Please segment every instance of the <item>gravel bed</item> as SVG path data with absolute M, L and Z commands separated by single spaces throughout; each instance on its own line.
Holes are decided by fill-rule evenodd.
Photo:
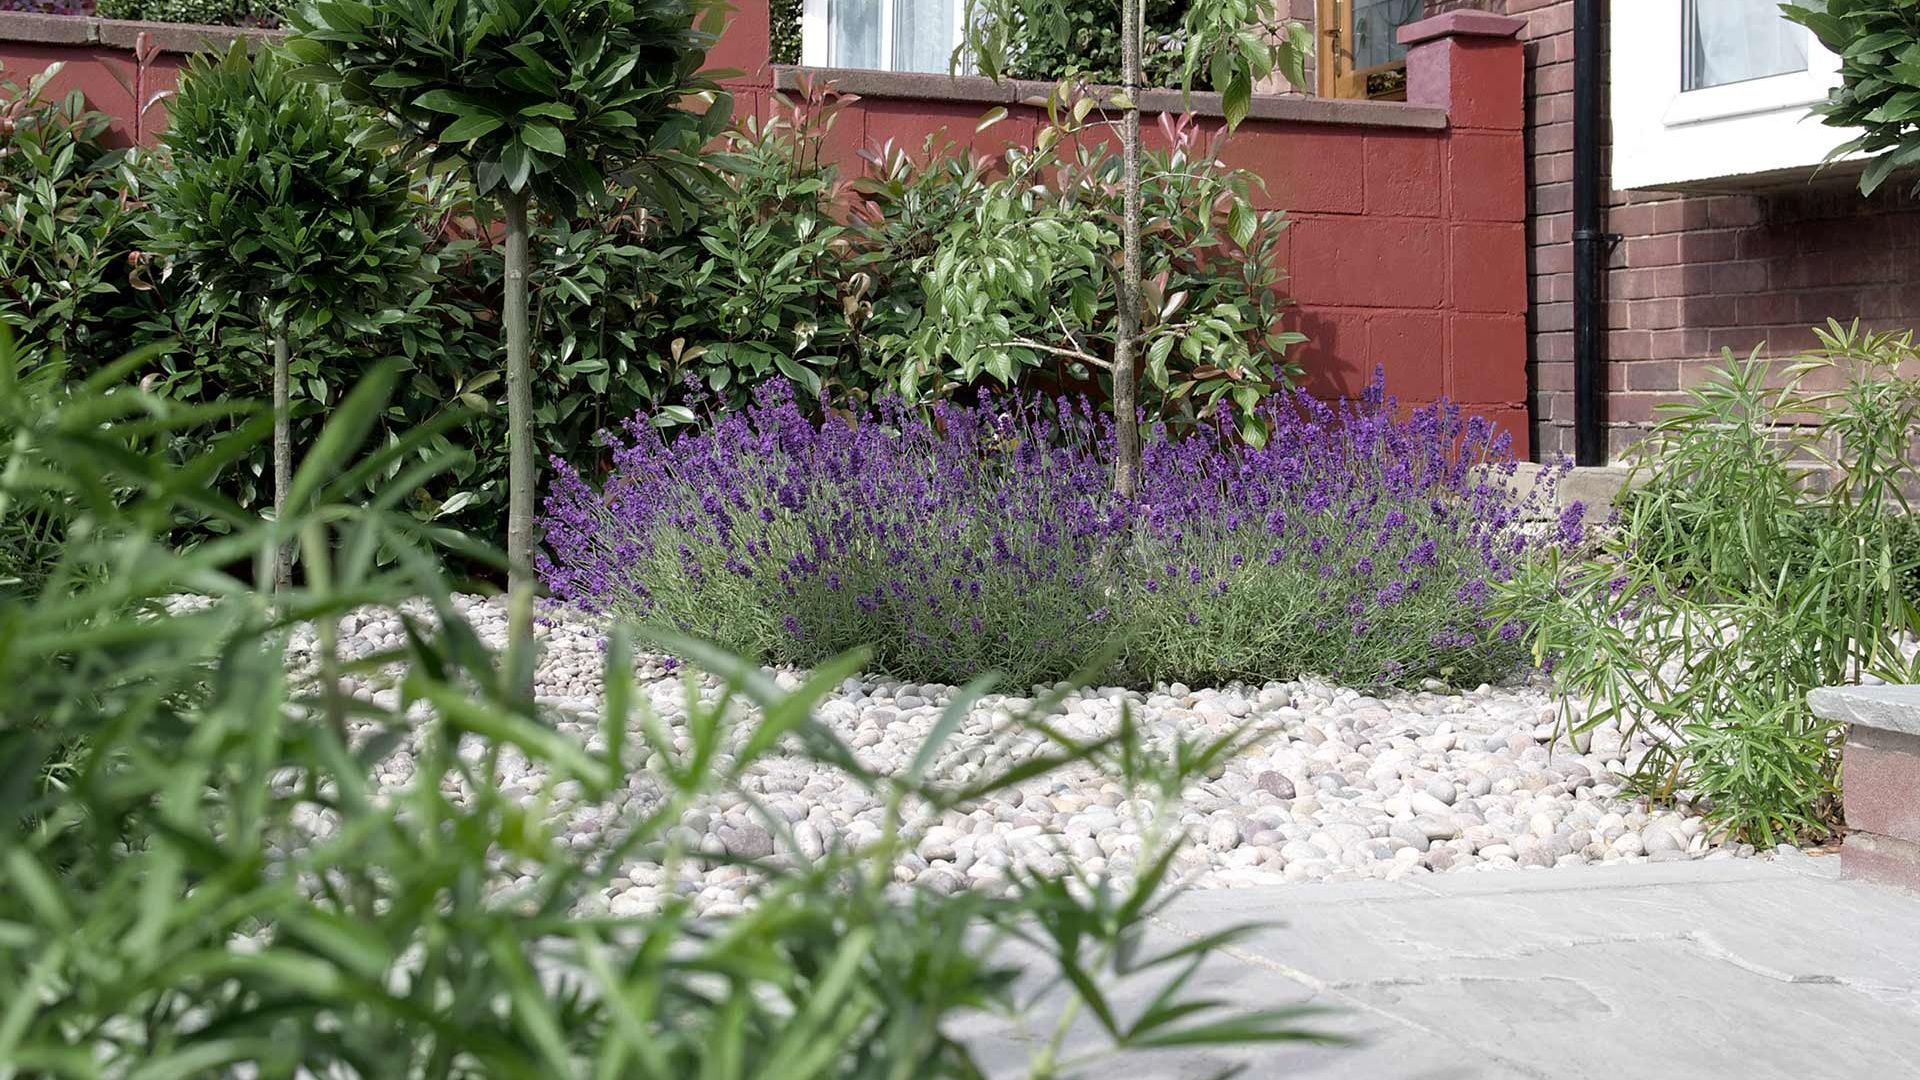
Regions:
M 1056 724 L 1078 738 L 1110 732 L 1123 705 L 1130 705 L 1150 738 L 1212 736 L 1249 721 L 1268 739 L 1188 790 L 1166 810 L 1193 838 L 1176 869 L 1198 887 L 1236 887 L 1317 880 L 1396 879 L 1417 875 L 1753 855 L 1751 846 L 1717 842 L 1699 817 L 1624 797 L 1617 777 L 1638 750 L 1608 726 L 1553 745 L 1554 704 L 1538 687 L 1372 695 L 1310 680 L 1196 690 L 1175 684 L 1148 691 L 1090 687 L 1071 696 Z M 1015 866 L 1062 872 L 1070 859 L 1087 873 L 1126 876 L 1155 812 L 1088 768 L 1071 767 L 937 820 L 896 868 L 896 878 L 943 890 L 1003 888 Z M 858 844 L 881 833 L 882 807 L 836 772 L 778 755 L 747 773 L 745 791 L 791 824 L 793 851 L 782 848 L 741 793 L 723 794 L 683 816 L 679 833 L 692 850 L 744 858 L 816 858 L 831 844 Z M 851 678 L 823 704 L 818 714 L 875 770 L 903 770 L 954 691 L 952 687 Z M 565 608 L 544 611 L 536 694 L 561 729 L 599 748 L 600 625 Z M 743 904 L 749 869 L 690 857 L 670 869 L 643 862 L 625 867 L 605 897 L 607 910 L 624 915 L 649 910 L 665 889 L 694 896 L 701 909 L 724 913 Z M 958 783 L 984 774 L 996 757 L 1019 758 L 1040 744 L 1012 723 L 1028 699 L 996 694 L 977 703 L 936 774 Z M 620 825 L 623 809 L 643 813 L 658 797 L 645 767 L 636 767 L 614 805 L 577 806 L 563 786 L 552 808 L 573 845 L 584 848 Z M 661 658 L 640 659 L 640 690 L 669 725 L 684 722 L 684 680 Z M 357 655 L 400 644 L 400 623 L 395 613 L 366 611 L 342 620 L 342 650 Z M 461 600 L 480 635 L 497 645 L 505 638 L 505 616 L 499 600 Z M 503 783 L 536 793 L 545 779 L 511 753 L 503 765 Z M 398 786 L 412 775 L 411 747 L 402 747 L 382 767 L 381 783 Z M 353 693 L 384 698 L 392 689 L 357 683 Z

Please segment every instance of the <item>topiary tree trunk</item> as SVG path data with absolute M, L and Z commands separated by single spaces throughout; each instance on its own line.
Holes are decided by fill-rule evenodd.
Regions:
M 510 610 L 509 639 L 514 646 L 531 643 L 531 607 L 534 522 L 537 462 L 532 435 L 533 426 L 528 315 L 528 249 L 530 192 L 505 192 L 501 198 L 505 221 L 503 322 L 505 335 L 509 454 L 508 538 Z
M 269 330 L 273 360 L 272 383 L 273 432 L 272 447 L 273 502 L 276 523 L 285 521 L 286 502 L 292 479 L 290 376 L 291 345 L 285 316 L 270 317 Z M 291 583 L 292 539 L 288 537 L 276 549 L 272 573 L 273 586 L 277 589 L 286 589 Z

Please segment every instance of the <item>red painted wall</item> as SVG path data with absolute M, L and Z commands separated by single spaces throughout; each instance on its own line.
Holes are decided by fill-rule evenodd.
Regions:
M 1285 245 L 1292 326 L 1312 338 L 1298 353 L 1312 391 L 1328 397 L 1357 394 L 1377 365 L 1386 368 L 1388 391 L 1411 403 L 1447 396 L 1511 429 L 1519 454 L 1529 453 L 1527 358 L 1527 256 L 1522 46 L 1515 36 L 1521 21 L 1463 11 L 1410 27 L 1409 103 L 1347 103 L 1298 98 L 1268 99 L 1285 118 L 1249 118 L 1228 141 L 1226 157 L 1265 179 L 1262 206 L 1286 210 L 1293 222 Z M 1033 137 L 1040 109 L 1012 104 L 1009 118 L 978 137 L 971 133 L 987 108 L 975 80 L 838 73 L 840 83 L 862 98 L 840 114 L 829 148 L 847 173 L 865 168 L 858 151 L 878 142 L 916 149 L 936 130 L 989 149 Z M 713 66 L 742 72 L 725 80 L 740 113 L 764 116 L 782 73 L 768 65 L 766 6 L 742 4 L 710 58 Z M 1394 110 L 1445 111 L 1445 123 L 1432 130 L 1390 124 Z
M 1331 102 L 1301 97 L 1263 97 L 1228 144 L 1227 157 L 1264 178 L 1263 206 L 1286 210 L 1293 222 L 1284 247 L 1292 325 L 1312 339 L 1298 354 L 1312 391 L 1328 397 L 1356 394 L 1378 365 L 1386 368 L 1389 391 L 1410 403 L 1446 396 L 1514 431 L 1517 452 L 1528 454 L 1527 315 L 1528 298 L 1522 44 L 1515 36 L 1521 21 L 1461 11 L 1410 27 L 1408 103 Z M 125 138 L 149 138 L 164 120 L 161 106 L 135 126 L 133 98 L 110 73 L 136 77 L 133 49 L 141 32 L 158 51 L 146 71 L 143 100 L 171 86 L 186 50 L 231 39 L 232 31 L 0 13 L 0 63 L 16 82 L 58 60 L 66 65 L 56 86 L 81 88 L 95 107 L 117 116 Z M 914 150 L 941 128 L 995 150 L 1008 138 L 1032 139 L 1039 113 L 1002 87 L 1013 115 L 981 137 L 971 133 L 985 109 L 980 82 L 921 76 L 894 80 L 888 93 L 863 88 L 861 100 L 842 112 L 831 147 L 846 172 L 859 170 L 861 148 L 888 140 Z M 710 67 L 737 72 L 724 79 L 741 114 L 765 115 L 782 73 L 769 65 L 767 5 L 742 3 L 710 57 Z M 1148 94 L 1142 103 L 1159 108 L 1183 108 L 1176 94 Z M 872 73 L 844 73 L 845 82 L 873 81 Z
M 150 141 L 166 122 L 164 94 L 173 89 L 189 55 L 195 51 L 224 49 L 237 37 L 257 38 L 278 36 L 257 30 L 92 19 L 44 14 L 0 13 L 0 67 L 6 79 L 24 86 L 29 78 L 58 63 L 61 67 L 46 92 L 50 98 L 79 89 L 94 108 L 115 118 L 113 128 L 121 143 Z

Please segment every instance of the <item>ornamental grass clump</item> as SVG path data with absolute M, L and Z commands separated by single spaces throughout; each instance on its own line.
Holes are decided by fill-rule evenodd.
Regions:
M 903 677 L 959 683 L 992 669 L 1021 684 L 1061 679 L 1101 652 L 1116 656 L 1112 677 L 1131 682 L 1261 680 L 1316 674 L 1363 684 L 1482 681 L 1513 673 L 1524 654 L 1484 611 L 1490 591 L 1536 543 L 1564 543 L 1578 528 L 1578 514 L 1538 529 L 1553 477 L 1524 496 L 1515 488 L 1508 437 L 1445 403 L 1403 413 L 1376 380 L 1362 400 L 1333 407 L 1297 394 L 1263 405 L 1273 437 L 1253 450 L 1223 431 L 1149 432 L 1138 495 L 1128 500 L 1110 490 L 1114 426 L 1082 399 L 1015 398 L 807 418 L 784 385 L 770 384 L 752 407 L 671 439 L 643 415 L 615 440 L 612 471 L 598 490 L 562 462 L 547 502 L 545 580 L 562 598 L 714 639 L 767 662 L 811 666 L 857 645 L 871 646 L 874 668 Z

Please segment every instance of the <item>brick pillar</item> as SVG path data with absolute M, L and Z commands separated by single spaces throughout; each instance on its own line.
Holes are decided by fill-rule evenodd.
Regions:
M 1849 832 L 1841 849 L 1842 876 L 1920 891 L 1920 685 L 1820 688 L 1809 693 L 1809 706 L 1817 718 L 1849 726 L 1843 750 L 1841 778 L 1843 804 Z
M 1445 108 L 1449 125 L 1442 164 L 1448 290 L 1442 383 L 1448 396 L 1513 433 L 1516 453 L 1524 459 L 1530 453 L 1527 372 L 1526 170 L 1524 136 L 1524 49 L 1517 37 L 1524 20 L 1474 11 L 1453 11 L 1401 28 L 1398 39 L 1408 46 L 1408 103 Z

